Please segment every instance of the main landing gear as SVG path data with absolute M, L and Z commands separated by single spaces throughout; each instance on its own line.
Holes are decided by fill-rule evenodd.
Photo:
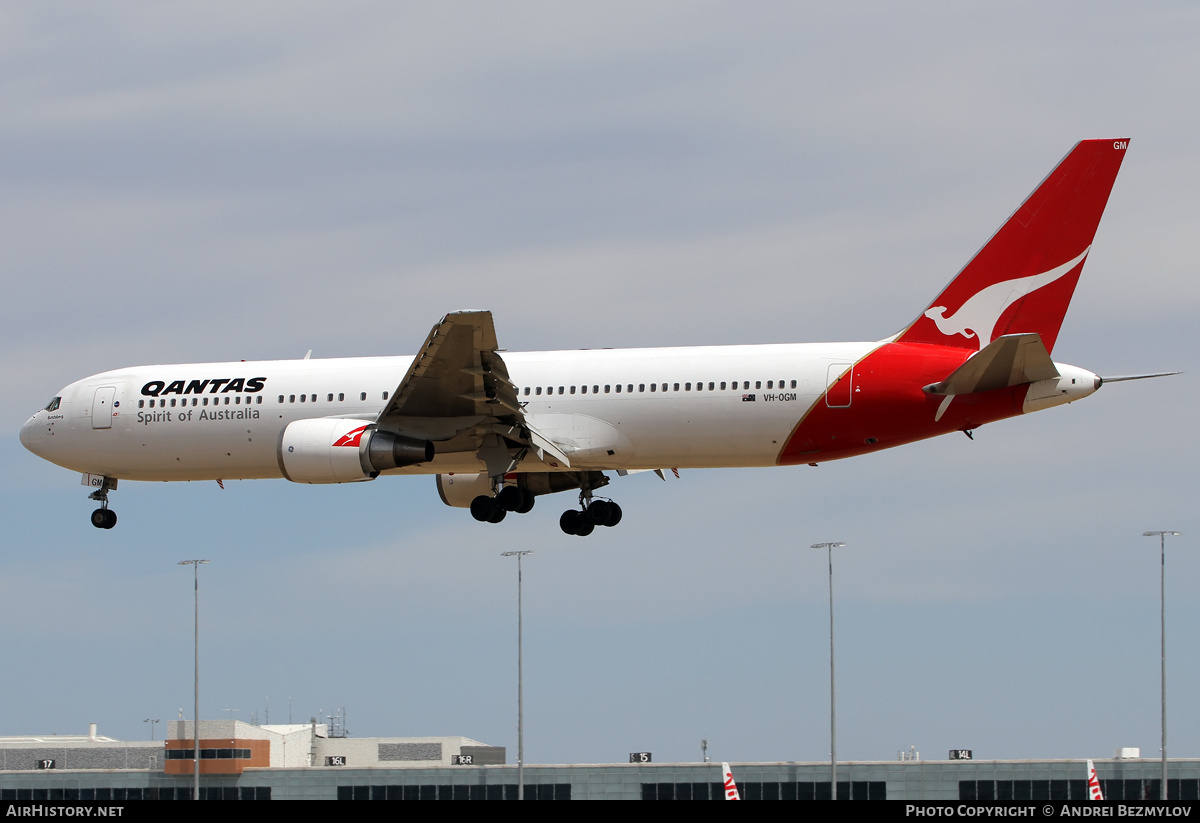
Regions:
M 495 497 L 480 495 L 473 499 L 470 508 L 472 515 L 478 522 L 500 523 L 510 511 L 519 514 L 526 514 L 534 507 L 535 497 L 533 493 L 527 489 L 520 486 L 509 485 L 503 487 Z
M 598 526 L 612 527 L 617 525 L 622 517 L 621 507 L 613 501 L 593 499 L 581 510 L 567 510 L 561 515 L 559 523 L 563 532 L 569 535 L 587 536 Z
M 579 489 L 579 509 L 564 511 L 559 520 L 560 529 L 568 535 L 585 536 L 591 533 L 599 526 L 613 527 L 622 520 L 622 508 L 612 500 L 592 497 L 594 492 L 608 484 L 608 479 L 601 472 L 589 471 L 574 473 L 534 473 L 520 476 L 518 483 L 504 485 L 504 475 L 497 475 L 492 478 L 493 494 L 481 494 L 473 498 L 470 504 L 471 515 L 479 522 L 500 523 L 510 511 L 521 515 L 533 509 L 535 495 L 548 494 L 575 489 Z
M 101 486 L 89 495 L 89 499 L 100 502 L 101 506 L 92 512 L 90 518 L 93 526 L 100 529 L 111 529 L 116 525 L 117 519 L 116 513 L 108 508 L 108 492 L 115 489 L 117 485 L 117 479 L 104 477 Z

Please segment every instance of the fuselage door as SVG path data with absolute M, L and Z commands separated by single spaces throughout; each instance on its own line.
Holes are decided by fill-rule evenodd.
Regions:
M 851 405 L 853 390 L 853 363 L 838 363 L 828 365 L 827 380 L 826 405 L 831 408 L 845 408 Z
M 96 389 L 92 409 L 92 429 L 106 429 L 112 427 L 113 405 L 116 388 L 111 386 L 104 386 Z

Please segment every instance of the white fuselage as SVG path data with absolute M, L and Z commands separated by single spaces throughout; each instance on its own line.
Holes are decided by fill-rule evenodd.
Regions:
M 529 424 L 563 448 L 574 469 L 636 469 L 775 465 L 789 435 L 845 367 L 862 359 L 881 343 L 838 343 L 509 353 L 503 355 Z M 412 356 L 147 366 L 104 372 L 64 387 L 57 408 L 39 411 L 22 427 L 21 440 L 31 451 L 63 467 L 112 478 L 161 481 L 282 477 L 279 453 L 282 431 L 295 420 L 341 416 L 374 422 L 412 363 Z M 438 453 L 433 461 L 393 471 L 411 474 L 483 471 L 484 465 L 473 451 Z M 536 470 L 566 470 L 546 456 Z

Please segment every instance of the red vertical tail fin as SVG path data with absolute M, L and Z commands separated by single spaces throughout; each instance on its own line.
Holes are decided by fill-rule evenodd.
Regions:
M 938 344 L 980 350 L 997 337 L 1008 334 L 1038 333 L 1049 352 L 1053 347 L 1128 144 L 1128 139 L 1087 140 L 1078 143 L 918 318 L 897 337 L 897 342 Z

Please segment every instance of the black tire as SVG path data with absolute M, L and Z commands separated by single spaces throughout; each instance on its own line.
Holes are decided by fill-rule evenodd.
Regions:
M 102 508 L 98 508 L 92 512 L 90 517 L 92 525 L 98 529 L 111 528 L 106 525 L 108 521 L 107 510 Z
M 534 506 L 536 498 L 532 492 L 525 488 L 521 488 L 522 498 L 522 504 L 515 510 L 519 514 L 525 514 L 531 511 Z
M 606 525 L 611 517 L 611 510 L 612 504 L 603 500 L 594 500 L 589 506 L 587 510 L 587 516 L 594 525 Z
M 520 507 L 524 500 L 524 497 L 520 488 L 516 486 L 504 486 L 495 499 L 504 510 L 511 512 L 519 511 Z
M 578 525 L 575 532 L 576 536 L 586 536 L 591 534 L 595 530 L 595 525 L 585 514 L 581 513 L 578 521 Z
M 493 499 L 485 495 L 480 495 L 472 500 L 470 507 L 471 514 L 477 521 L 484 522 L 488 522 L 492 513 L 493 503 Z
M 117 516 L 113 510 L 105 510 L 106 516 L 106 521 L 103 527 L 105 529 L 112 529 L 116 524 L 117 520 Z
M 610 516 L 608 520 L 604 525 L 608 527 L 616 526 L 622 520 L 622 510 L 618 503 L 610 502 Z
M 577 534 L 577 529 L 582 519 L 580 511 L 572 510 L 566 510 L 560 517 L 560 527 L 564 534 L 573 535 Z
M 490 516 L 487 518 L 489 522 L 494 524 L 502 522 L 505 518 L 507 514 L 507 510 L 498 502 L 494 500 L 492 501 L 492 510 Z

